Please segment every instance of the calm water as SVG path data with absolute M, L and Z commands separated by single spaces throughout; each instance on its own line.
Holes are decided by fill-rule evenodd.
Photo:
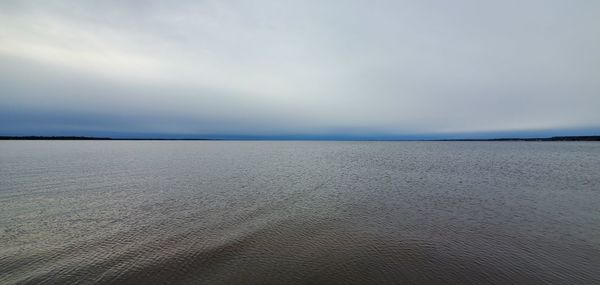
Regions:
M 271 142 L 202 141 L 193 142 L 119 141 L 4 141 L 0 143 L 0 283 L 187 283 L 210 284 L 371 284 L 375 283 L 430 284 L 511 284 L 600 284 L 600 143 L 588 142 Z

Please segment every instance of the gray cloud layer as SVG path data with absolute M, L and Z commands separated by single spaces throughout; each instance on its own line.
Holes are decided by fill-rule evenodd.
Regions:
M 600 1 L 226 1 L 0 1 L 0 108 L 2 120 L 0 132 L 6 133 L 43 131 L 199 134 L 208 133 L 268 134 L 353 132 L 399 134 L 517 131 L 600 127 Z

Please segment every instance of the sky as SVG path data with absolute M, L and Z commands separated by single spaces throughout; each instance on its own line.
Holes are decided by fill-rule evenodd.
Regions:
M 333 0 L 155 1 L 54 1 L 2 0 L 0 4 L 0 135 L 75 135 L 123 137 L 322 138 L 438 138 L 600 134 L 600 0 L 422 1 Z

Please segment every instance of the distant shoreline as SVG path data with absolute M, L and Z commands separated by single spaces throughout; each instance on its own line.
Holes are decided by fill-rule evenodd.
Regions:
M 116 140 L 114 141 L 123 140 L 143 140 L 158 141 L 163 140 L 167 141 L 182 140 L 191 140 L 195 141 L 208 140 L 222 140 L 224 139 L 201 138 L 183 138 L 179 139 L 175 138 L 121 138 L 99 137 L 77 136 L 0 136 L 0 140 Z
M 228 141 L 226 140 L 234 141 L 238 140 L 251 141 L 263 141 L 267 140 L 284 141 L 305 140 L 303 139 L 232 139 L 210 138 L 121 138 L 99 137 L 77 136 L 0 136 L 0 140 L 101 140 L 124 141 Z M 600 136 L 554 136 L 552 137 L 530 138 L 502 138 L 480 139 L 388 139 L 390 140 L 382 139 L 316 139 L 318 141 L 600 141 Z M 306 139 L 307 141 L 315 139 Z
M 434 141 L 600 141 L 600 136 L 555 136 L 553 137 L 531 138 L 503 138 L 481 139 L 447 139 L 431 140 Z

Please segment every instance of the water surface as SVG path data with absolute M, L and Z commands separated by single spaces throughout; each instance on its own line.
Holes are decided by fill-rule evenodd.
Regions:
M 135 283 L 144 284 L 181 283 L 214 284 L 486 284 L 600 284 L 600 143 L 590 142 L 307 142 L 165 141 L 0 141 L 0 283 Z

